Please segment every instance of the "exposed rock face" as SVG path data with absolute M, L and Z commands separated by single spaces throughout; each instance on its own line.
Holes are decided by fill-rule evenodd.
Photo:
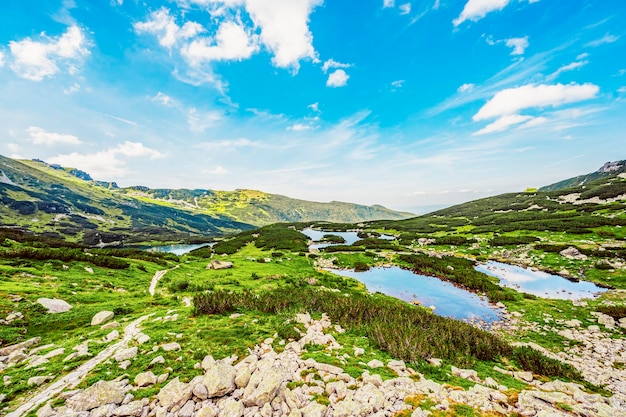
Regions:
M 108 311 L 100 311 L 92 318 L 91 325 L 92 326 L 100 325 L 109 321 L 113 319 L 115 315 L 114 312 Z
M 236 373 L 235 369 L 232 365 L 223 363 L 216 363 L 213 367 L 209 368 L 206 372 L 203 379 L 203 383 L 206 388 L 208 398 L 225 396 L 235 390 L 235 379 Z
M 41 305 L 47 309 L 49 313 L 55 314 L 69 311 L 72 307 L 70 304 L 63 300 L 59 299 L 39 298 L 36 302 Z

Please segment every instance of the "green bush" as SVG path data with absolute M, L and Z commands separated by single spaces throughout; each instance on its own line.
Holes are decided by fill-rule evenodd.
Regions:
M 367 263 L 358 261 L 354 262 L 354 270 L 357 272 L 361 272 L 366 271 L 370 269 L 370 267 Z
M 521 368 L 534 373 L 547 376 L 559 377 L 574 380 L 581 380 L 582 376 L 578 370 L 569 365 L 548 357 L 536 350 L 527 346 L 516 347 L 511 356 L 519 364 Z

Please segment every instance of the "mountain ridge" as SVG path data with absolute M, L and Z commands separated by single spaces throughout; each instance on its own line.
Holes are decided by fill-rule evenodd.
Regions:
M 253 190 L 220 191 L 216 190 L 152 189 L 144 186 L 120 187 L 114 182 L 96 181 L 85 171 L 48 164 L 40 160 L 17 160 L 0 156 L 0 215 L 2 226 L 17 227 L 59 238 L 65 238 L 91 245 L 123 244 L 136 242 L 204 240 L 278 222 L 329 220 L 339 222 L 358 222 L 376 219 L 396 219 L 412 217 L 413 213 L 401 213 L 378 206 L 369 206 L 337 202 L 325 203 L 311 202 Z

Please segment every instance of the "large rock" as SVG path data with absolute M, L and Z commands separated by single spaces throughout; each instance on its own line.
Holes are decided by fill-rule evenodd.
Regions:
M 39 298 L 36 302 L 41 305 L 47 309 L 49 313 L 55 314 L 69 311 L 72 307 L 70 304 L 63 300 L 59 299 Z
M 91 322 L 91 326 L 93 326 L 100 325 L 109 321 L 113 319 L 115 315 L 114 312 L 108 311 L 101 311 L 96 314 L 93 317 Z
M 251 377 L 249 382 L 244 391 L 243 402 L 247 407 L 254 406 L 262 407 L 266 403 L 272 402 L 285 378 L 285 371 L 281 368 L 271 367 L 267 369 L 258 369 Z
M 76 411 L 87 411 L 108 404 L 121 404 L 124 399 L 124 392 L 120 383 L 112 381 L 98 381 L 93 385 L 70 398 L 66 401 L 66 405 L 70 408 Z
M 159 400 L 160 406 L 170 410 L 174 405 L 188 401 L 191 397 L 193 387 L 189 387 L 188 384 L 181 382 L 178 377 L 177 377 L 164 386 L 157 395 L 157 399 Z
M 235 379 L 236 373 L 235 368 L 231 365 L 222 363 L 218 363 L 208 370 L 203 377 L 203 383 L 207 389 L 209 398 L 216 397 L 221 397 L 230 393 L 235 390 Z
M 233 263 L 232 262 L 216 260 L 214 260 L 208 264 L 206 268 L 216 270 L 232 268 L 233 267 Z

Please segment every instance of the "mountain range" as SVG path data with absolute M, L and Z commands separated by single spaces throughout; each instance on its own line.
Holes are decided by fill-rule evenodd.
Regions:
M 85 171 L 48 164 L 40 160 L 17 160 L 0 156 L 0 225 L 6 227 L 18 227 L 53 237 L 65 238 L 90 245 L 100 245 L 158 241 L 197 241 L 242 231 L 277 222 L 303 222 L 321 220 L 335 222 L 354 223 L 379 219 L 402 219 L 415 216 L 410 213 L 394 211 L 378 205 L 368 206 L 335 201 L 328 203 L 312 202 L 251 190 L 219 191 L 207 189 L 152 189 L 142 186 L 121 188 L 114 182 L 96 181 Z

